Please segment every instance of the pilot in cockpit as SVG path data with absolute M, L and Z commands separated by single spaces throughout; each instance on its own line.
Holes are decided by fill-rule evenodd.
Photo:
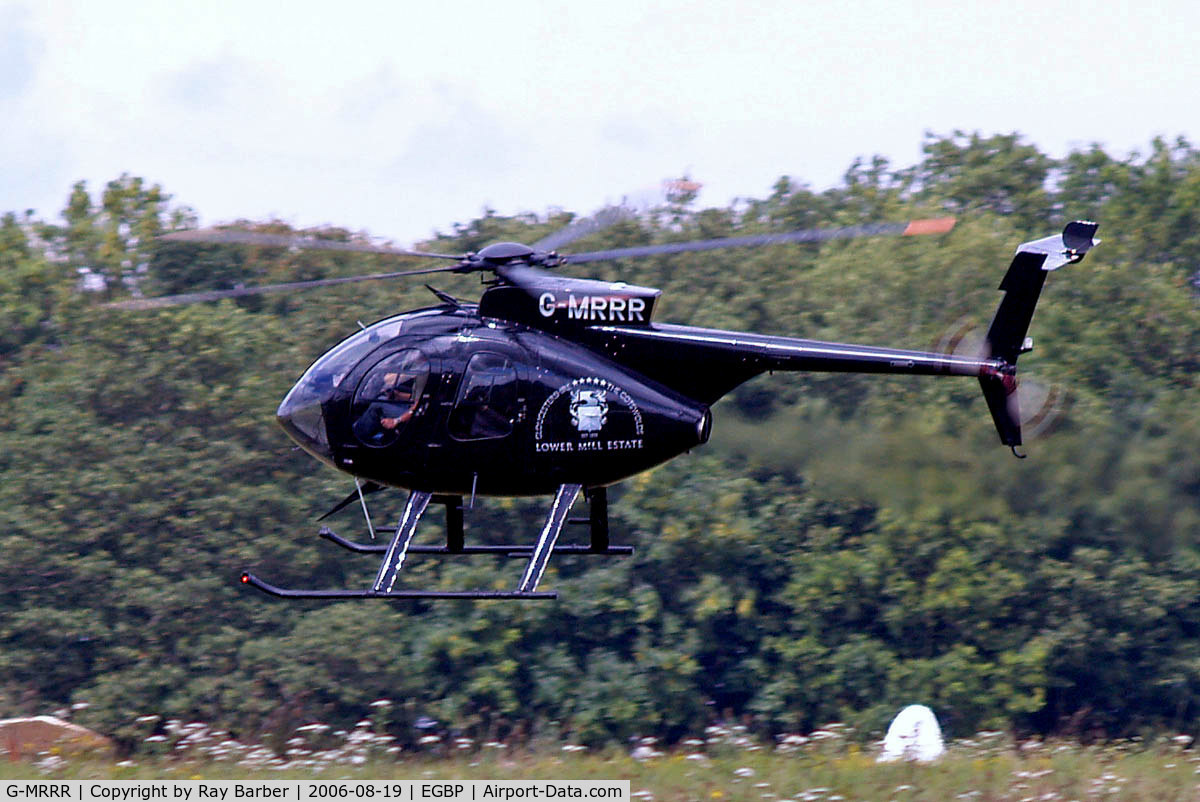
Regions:
M 354 433 L 361 441 L 370 445 L 383 445 L 390 441 L 398 428 L 413 416 L 413 392 L 414 376 L 398 373 L 387 373 L 383 378 L 383 384 L 375 399 L 353 425 Z

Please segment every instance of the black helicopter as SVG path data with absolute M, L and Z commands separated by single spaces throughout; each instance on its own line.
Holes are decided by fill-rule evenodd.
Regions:
M 403 250 L 385 246 L 225 229 L 176 232 L 168 240 L 355 251 L 451 260 L 453 264 L 425 269 L 125 301 L 114 306 L 145 308 L 350 282 L 440 272 L 485 274 L 486 289 L 477 304 L 464 302 L 430 287 L 442 303 L 381 320 L 338 343 L 306 370 L 278 407 L 277 418 L 290 437 L 315 458 L 356 478 L 356 488 L 333 512 L 359 500 L 371 526 L 364 495 L 390 486 L 410 491 L 388 545 L 352 543 L 323 527 L 322 536 L 352 551 L 384 554 L 374 584 L 364 590 L 300 590 L 279 588 L 245 572 L 240 581 L 272 595 L 289 598 L 556 598 L 536 589 L 552 554 L 622 555 L 633 550 L 609 542 L 606 488 L 708 441 L 712 423 L 710 405 L 741 383 L 765 371 L 827 371 L 977 377 L 1001 441 L 1020 457 L 1021 428 L 1015 393 L 1017 357 L 1033 348 L 1026 334 L 1047 272 L 1081 260 L 1095 244 L 1096 223 L 1073 221 L 1060 234 L 1021 244 L 999 288 L 1005 293 L 987 332 L 984 353 L 974 357 L 700 328 L 653 321 L 660 289 L 555 275 L 548 270 L 569 264 L 724 248 L 888 235 L 907 236 L 948 232 L 953 218 L 696 241 L 568 254 L 555 250 L 618 219 L 620 211 L 574 224 L 532 246 L 500 241 L 473 253 L 452 255 Z M 527 556 L 524 573 L 513 591 L 399 589 L 394 586 L 404 560 L 411 553 Z M 463 526 L 464 498 L 554 494 L 547 520 L 533 545 L 466 545 Z M 430 503 L 446 505 L 446 546 L 412 545 L 418 522 Z M 588 545 L 555 545 L 568 522 L 587 524 L 591 533 Z M 572 506 L 582 492 L 590 502 L 587 518 L 568 518 Z

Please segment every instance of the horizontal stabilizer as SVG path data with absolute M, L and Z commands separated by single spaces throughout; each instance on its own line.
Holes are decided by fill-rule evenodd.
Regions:
M 1094 240 L 1094 235 L 1098 228 L 1098 223 L 1087 221 L 1073 221 L 1066 226 L 1061 235 L 1056 235 L 1025 243 L 1017 249 L 1017 255 L 1028 254 L 1033 257 L 1044 256 L 1039 268 L 1046 271 L 1058 269 L 1064 265 L 1080 261 L 1089 250 L 1099 244 L 1099 240 Z

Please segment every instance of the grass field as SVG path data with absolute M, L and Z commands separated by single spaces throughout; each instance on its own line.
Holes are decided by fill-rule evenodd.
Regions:
M 854 800 L 1189 800 L 1200 799 L 1200 751 L 1190 749 L 1187 736 L 1092 746 L 1063 741 L 1017 743 L 996 732 L 952 743 L 946 755 L 934 764 L 876 763 L 875 751 L 834 730 L 811 738 L 793 736 L 776 744 L 758 744 L 736 732 L 691 741 L 663 754 L 644 744 L 638 760 L 623 751 L 592 752 L 571 746 L 518 751 L 502 744 L 430 743 L 422 753 L 399 752 L 365 730 L 343 735 L 341 745 L 331 749 L 310 748 L 304 738 L 292 739 L 284 756 L 214 738 L 157 742 L 167 752 L 120 761 L 44 754 L 31 761 L 0 762 L 0 779 L 70 779 L 481 779 L 629 779 L 634 800 L 645 802 L 850 802 Z

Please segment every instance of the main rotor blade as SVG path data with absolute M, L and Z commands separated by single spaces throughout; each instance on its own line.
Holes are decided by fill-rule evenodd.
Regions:
M 162 240 L 177 242 L 193 242 L 219 244 L 236 244 L 268 246 L 314 250 L 346 251 L 399 256 L 461 260 L 466 256 L 422 252 L 366 243 L 327 240 L 305 235 L 282 235 L 231 229 L 215 229 L 211 228 L 181 231 L 161 236 Z
M 911 236 L 945 233 L 951 230 L 955 224 L 955 217 L 916 220 L 906 223 L 884 223 L 825 229 L 811 229 L 788 232 L 631 247 L 562 255 L 566 262 L 575 264 L 595 261 L 645 257 L 655 255 L 799 242 L 821 242 L 829 240 L 888 235 Z
M 589 217 L 577 219 L 555 232 L 529 246 L 536 251 L 550 251 L 555 250 L 577 240 L 612 226 L 620 221 L 636 217 L 637 210 L 624 206 L 609 206 Z
M 462 271 L 460 265 L 415 270 L 323 279 L 235 288 L 227 290 L 217 290 L 147 298 L 138 298 L 104 304 L 105 308 L 133 310 L 146 310 L 178 305 L 286 291 L 301 290 L 367 281 L 378 280 L 433 273 Z

